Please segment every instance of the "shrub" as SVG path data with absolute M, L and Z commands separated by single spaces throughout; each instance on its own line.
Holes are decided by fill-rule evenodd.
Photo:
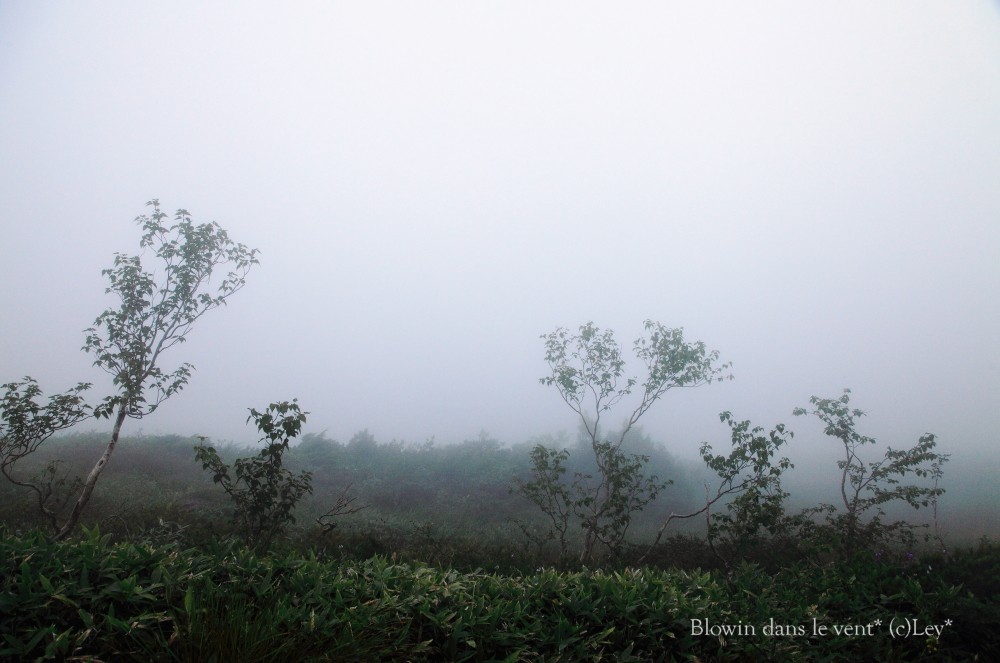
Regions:
M 302 471 L 296 474 L 282 467 L 282 455 L 288 449 L 290 440 L 298 435 L 307 416 L 294 400 L 290 402 L 271 403 L 262 413 L 252 408 L 248 421 L 252 419 L 263 436 L 261 440 L 265 446 L 256 456 L 234 460 L 232 469 L 235 479 L 230 476 L 230 469 L 213 447 L 202 444 L 195 447 L 196 458 L 213 476 L 213 480 L 221 485 L 234 503 L 233 523 L 239 526 L 241 534 L 249 546 L 267 550 L 275 537 L 284 531 L 287 526 L 295 521 L 292 511 L 303 496 L 312 492 L 310 471 Z

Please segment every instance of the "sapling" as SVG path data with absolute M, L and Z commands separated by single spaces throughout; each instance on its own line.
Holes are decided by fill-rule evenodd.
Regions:
M 901 501 L 916 509 L 930 506 L 936 509 L 937 499 L 945 490 L 938 485 L 943 473 L 942 466 L 949 456 L 935 452 L 936 440 L 934 434 L 924 434 L 910 449 L 896 450 L 888 447 L 881 461 L 867 462 L 861 455 L 862 447 L 875 444 L 876 440 L 856 431 L 856 421 L 866 413 L 850 406 L 850 389 L 844 389 L 843 394 L 837 399 L 824 399 L 814 396 L 809 400 L 813 409 L 796 408 L 793 413 L 798 416 L 812 414 L 824 424 L 824 433 L 840 442 L 845 458 L 837 463 L 841 471 L 840 492 L 843 511 L 831 504 L 823 504 L 812 510 L 817 513 L 825 513 L 828 527 L 837 537 L 843 558 L 850 561 L 860 546 L 878 544 L 897 535 L 911 539 L 913 526 L 904 521 L 885 523 L 883 506 L 891 502 Z M 910 475 L 934 480 L 930 487 L 901 483 Z

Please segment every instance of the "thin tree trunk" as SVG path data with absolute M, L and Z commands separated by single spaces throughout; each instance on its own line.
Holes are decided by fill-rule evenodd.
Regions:
M 586 528 L 580 558 L 580 564 L 587 564 L 590 560 L 595 542 L 596 536 L 592 529 Z
M 122 403 L 118 408 L 110 442 L 101 456 L 89 474 L 85 482 L 81 493 L 68 520 L 55 536 L 57 540 L 65 539 L 75 528 L 83 511 L 88 503 L 99 477 L 103 471 L 117 444 L 121 428 L 127 415 L 126 403 Z

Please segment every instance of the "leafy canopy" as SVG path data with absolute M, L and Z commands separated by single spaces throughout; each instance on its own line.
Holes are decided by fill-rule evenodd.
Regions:
M 115 253 L 113 268 L 101 272 L 110 281 L 105 293 L 117 295 L 120 305 L 102 312 L 87 331 L 83 350 L 94 355 L 94 364 L 111 375 L 119 394 L 108 399 L 98 413 L 107 416 L 116 405 L 123 404 L 128 416 L 138 418 L 153 411 L 160 404 L 187 384 L 193 367 L 186 362 L 168 373 L 159 364 L 162 353 L 177 344 L 184 342 L 194 323 L 206 313 L 225 304 L 229 297 L 244 287 L 246 274 L 258 261 L 258 251 L 232 241 L 225 230 L 214 222 L 195 225 L 186 209 L 178 209 L 171 223 L 155 199 L 148 203 L 153 212 L 136 218 L 142 229 L 140 248 L 151 252 L 158 261 L 159 274 L 144 269 L 143 256 Z M 218 266 L 229 266 L 229 270 L 212 291 L 211 279 Z

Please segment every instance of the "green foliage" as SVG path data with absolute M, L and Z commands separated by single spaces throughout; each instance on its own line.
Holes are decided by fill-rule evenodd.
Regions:
M 578 523 L 600 543 L 616 554 L 622 551 L 625 536 L 634 515 L 655 498 L 668 482 L 659 482 L 656 476 L 644 477 L 642 470 L 650 457 L 636 454 L 629 455 L 607 442 L 598 442 L 594 450 L 601 476 L 606 483 L 606 496 L 599 504 L 595 504 L 594 475 L 576 471 L 571 485 L 562 480 L 567 471 L 565 463 L 569 457 L 569 450 L 556 451 L 537 444 L 531 451 L 532 477 L 530 481 L 516 480 L 516 491 L 537 506 L 549 520 L 548 529 L 543 534 L 533 531 L 521 521 L 516 522 L 528 539 L 538 546 L 539 550 L 549 541 L 556 541 L 559 545 L 560 558 L 566 558 L 569 548 L 568 532 L 571 523 Z
M 542 336 L 545 342 L 545 361 L 549 364 L 551 375 L 539 379 L 543 385 L 556 387 L 562 398 L 580 416 L 591 438 L 596 438 L 601 415 L 630 394 L 639 381 L 634 377 L 625 378 L 625 360 L 611 330 L 600 330 L 590 321 L 579 328 L 579 333 L 574 334 L 563 328 Z M 634 342 L 634 353 L 645 365 L 647 374 L 642 384 L 642 400 L 633 411 L 621 433 L 623 437 L 645 412 L 670 389 L 681 387 L 695 387 L 733 376 L 726 374 L 731 364 L 716 365 L 720 354 L 716 351 L 707 351 L 703 342 L 686 343 L 681 328 L 671 329 L 648 319 L 644 324 L 649 337 L 641 337 Z
M 144 267 L 141 255 L 115 254 L 113 266 L 101 272 L 110 281 L 105 293 L 118 297 L 119 304 L 102 312 L 86 332 L 83 350 L 94 355 L 94 365 L 111 375 L 117 393 L 104 399 L 97 407 L 91 408 L 82 403 L 81 393 L 90 386 L 84 383 L 63 395 L 52 397 L 47 407 L 41 408 L 34 399 L 41 394 L 32 378 L 6 385 L 0 464 L 9 480 L 36 493 L 39 507 L 58 538 L 65 538 L 73 531 L 90 500 L 98 480 L 115 450 L 124 420 L 146 416 L 187 384 L 193 367 L 185 362 L 169 373 L 162 368 L 162 353 L 185 340 L 195 322 L 209 311 L 226 304 L 229 298 L 244 287 L 246 274 L 257 262 L 257 251 L 233 242 L 216 222 L 195 225 L 187 211 L 178 210 L 171 224 L 155 199 L 146 204 L 154 210 L 135 219 L 141 228 L 140 250 L 151 251 L 159 266 L 151 272 Z M 33 481 L 15 479 L 9 471 L 14 462 L 36 451 L 39 445 L 55 431 L 68 427 L 89 416 L 115 418 L 109 443 L 86 477 L 70 514 L 62 524 L 50 501 L 57 483 L 55 470 Z M 211 290 L 212 274 L 225 265 L 230 271 Z
M 167 560 L 171 551 L 142 546 L 115 547 L 97 529 L 84 532 L 85 538 L 77 544 L 54 543 L 37 533 L 19 540 L 5 533 L 3 537 L 3 588 L 0 592 L 0 615 L 4 615 L 0 656 L 6 660 L 67 660 L 81 651 L 99 657 L 111 657 L 127 649 L 120 646 L 133 633 L 157 628 L 165 618 L 163 599 L 170 576 L 154 570 L 156 563 Z
M 294 400 L 290 402 L 271 403 L 262 413 L 252 408 L 247 421 L 253 420 L 262 435 L 263 448 L 256 456 L 236 459 L 232 469 L 235 479 L 230 474 L 230 469 L 213 447 L 202 444 L 194 448 L 196 460 L 207 470 L 211 472 L 214 482 L 220 484 L 232 500 L 234 507 L 233 522 L 239 526 L 246 544 L 265 551 L 276 536 L 283 532 L 288 524 L 296 522 L 292 512 L 303 496 L 312 492 L 312 472 L 304 471 L 297 474 L 282 467 L 282 457 L 292 439 L 298 436 L 307 415 Z
M 912 541 L 912 526 L 903 521 L 889 523 L 882 521 L 885 514 L 883 506 L 891 502 L 903 502 L 914 508 L 936 506 L 936 500 L 945 491 L 936 484 L 943 474 L 942 466 L 949 456 L 935 452 L 935 435 L 925 434 L 911 449 L 895 450 L 888 448 L 882 461 L 867 462 L 859 455 L 862 447 L 875 444 L 876 440 L 856 432 L 856 420 L 865 414 L 862 410 L 850 408 L 850 389 L 844 389 L 843 395 L 836 399 L 821 399 L 814 396 L 809 400 L 815 409 L 795 408 L 794 415 L 812 414 L 823 422 L 825 434 L 838 440 L 844 448 L 845 459 L 837 462 L 841 473 L 841 495 L 844 511 L 840 513 L 834 505 L 824 504 L 808 511 L 814 514 L 824 514 L 827 525 L 826 531 L 815 531 L 816 536 L 826 535 L 838 546 L 841 556 L 849 561 L 861 547 L 875 548 L 895 538 Z M 900 483 L 908 475 L 934 479 L 931 487 Z
M 38 509 L 52 529 L 58 529 L 58 511 L 69 496 L 61 490 L 67 486 L 67 476 L 59 474 L 57 462 L 53 461 L 33 478 L 25 478 L 18 473 L 17 468 L 19 461 L 36 453 L 40 445 L 57 432 L 66 429 L 91 416 L 93 410 L 84 402 L 82 394 L 92 385 L 82 382 L 64 393 L 50 396 L 46 404 L 41 402 L 42 390 L 32 377 L 25 377 L 20 381 L 3 385 L 4 392 L 0 400 L 0 471 L 11 484 L 34 491 Z
M 657 498 L 660 492 L 668 485 L 670 481 L 660 481 L 656 475 L 644 476 L 643 471 L 649 460 L 648 456 L 640 454 L 626 454 L 612 442 L 597 442 L 593 447 L 600 475 L 597 479 L 603 486 L 603 490 L 593 491 L 593 477 L 587 475 L 577 476 L 573 486 L 578 497 L 575 505 L 577 514 L 586 523 L 585 529 L 591 533 L 594 540 L 603 544 L 614 553 L 620 552 L 633 515 Z
M 742 558 L 747 548 L 760 542 L 766 537 L 772 538 L 787 536 L 791 525 L 784 512 L 784 500 L 789 494 L 782 490 L 780 479 L 782 473 L 793 467 L 787 457 L 775 461 L 774 457 L 778 449 L 789 442 L 794 434 L 781 423 L 765 435 L 762 427 L 751 427 L 750 420 L 736 421 L 729 412 L 723 412 L 719 418 L 731 428 L 732 450 L 728 456 L 713 455 L 711 445 L 703 444 L 701 451 L 703 459 L 708 467 L 717 473 L 721 481 L 717 495 L 736 494 L 735 498 L 727 503 L 725 512 L 711 514 L 708 530 L 708 541 L 713 544 L 717 539 L 726 550 L 723 554 L 728 566 L 734 559 Z
M 161 354 L 174 345 L 184 342 L 194 323 L 206 313 L 225 304 L 230 297 L 244 287 L 246 274 L 257 262 L 257 251 L 233 242 L 216 222 L 195 225 L 186 209 L 178 209 L 171 224 L 155 199 L 146 204 L 152 208 L 152 214 L 139 216 L 135 221 L 142 227 L 141 250 L 150 249 L 159 262 L 158 273 L 145 270 L 141 257 L 115 253 L 113 268 L 101 271 L 110 283 L 106 292 L 118 297 L 120 304 L 101 313 L 87 333 L 83 350 L 95 356 L 94 364 L 111 375 L 119 393 L 106 401 L 107 411 L 120 405 L 129 417 L 140 417 L 153 411 L 161 403 L 186 385 L 193 367 L 185 363 L 169 373 L 160 367 Z M 213 294 L 207 290 L 216 268 L 227 265 L 232 269 L 219 282 Z
M 155 199 L 146 204 L 154 209 L 152 214 L 138 216 L 136 221 L 142 228 L 140 249 L 150 249 L 159 262 L 159 273 L 145 270 L 141 257 L 115 253 L 113 268 L 101 272 L 110 281 L 106 293 L 117 296 L 120 305 L 103 311 L 87 331 L 83 350 L 94 355 L 94 365 L 110 374 L 118 393 L 105 399 L 94 411 L 96 417 L 115 417 L 110 441 L 84 482 L 73 510 L 56 535 L 63 539 L 74 529 L 89 501 L 98 480 L 116 447 L 125 418 L 141 418 L 151 413 L 165 400 L 182 389 L 188 382 L 193 366 L 185 362 L 170 373 L 161 369 L 162 353 L 185 340 L 195 322 L 206 313 L 227 303 L 229 298 L 244 287 L 246 274 L 257 262 L 257 251 L 233 242 L 216 222 L 195 225 L 186 209 L 178 210 L 171 224 Z M 229 266 L 230 270 L 215 287 L 215 295 L 208 291 L 213 273 L 219 266 Z
M 527 571 L 543 565 L 577 569 L 579 562 L 560 558 L 558 544 L 544 538 L 550 526 L 542 510 L 522 496 L 508 493 L 512 478 L 530 481 L 530 451 L 539 444 L 554 449 L 573 444 L 568 436 L 547 436 L 509 447 L 488 438 L 474 438 L 458 444 L 429 446 L 379 442 L 369 449 L 347 449 L 347 444 L 306 433 L 282 455 L 282 466 L 293 472 L 312 471 L 313 494 L 303 496 L 294 512 L 297 524 L 276 541 L 279 547 L 305 550 L 312 545 L 330 558 L 358 560 L 377 554 L 470 570 L 478 568 Z M 191 449 L 198 439 L 178 436 L 143 436 L 124 439 L 81 523 L 113 535 L 115 541 L 178 541 L 188 545 L 201 544 L 212 536 L 239 535 L 239 526 L 231 523 L 232 500 L 194 460 Z M 763 527 L 737 547 L 724 533 L 714 539 L 717 557 L 704 540 L 707 515 L 672 522 L 661 543 L 645 558 L 645 564 L 720 567 L 744 558 L 774 569 L 798 559 L 830 560 L 820 547 L 830 528 L 821 522 L 797 521 L 788 535 L 775 534 Z M 661 445 L 639 434 L 626 442 L 624 449 L 651 455 L 647 470 L 681 479 L 658 496 L 655 506 L 635 515 L 628 538 L 642 548 L 625 547 L 620 556 L 598 555 L 589 564 L 615 568 L 626 561 L 636 565 L 668 513 L 688 514 L 706 505 L 702 485 L 711 477 L 704 463 L 672 460 Z M 106 439 L 100 432 L 55 436 L 20 467 L 25 476 L 44 471 L 49 461 L 61 458 L 60 471 L 73 475 L 86 471 Z M 984 533 L 994 533 L 987 501 L 980 497 L 973 503 L 949 501 L 947 526 L 949 547 L 974 542 Z M 25 530 L 48 525 L 32 506 L 33 495 L 0 482 L 0 522 Z M 337 528 L 326 533 L 311 524 L 330 510 L 348 485 L 366 511 L 336 518 Z M 576 449 L 564 464 L 569 489 L 574 472 L 594 473 L 592 461 Z M 259 452 L 225 443 L 214 445 L 222 460 L 231 467 L 236 459 Z M 823 501 L 818 485 L 793 491 L 800 504 Z M 971 470 L 960 489 L 986 482 L 988 464 Z M 941 546 L 936 542 L 918 547 L 879 546 L 888 554 Z M 734 492 L 710 508 L 711 515 L 729 513 L 727 505 Z M 523 536 L 511 519 L 528 526 L 536 542 Z M 713 451 L 728 457 L 731 428 L 726 427 L 726 449 Z M 577 544 L 577 524 L 569 526 L 571 544 Z M 977 519 L 974 526 L 963 525 L 966 514 Z M 723 480 L 707 481 L 713 494 Z M 682 543 L 675 534 L 698 534 Z
M 740 565 L 725 576 L 713 572 L 645 569 L 563 572 L 543 568 L 526 574 L 467 573 L 394 562 L 382 556 L 350 564 L 288 554 L 264 555 L 230 540 L 198 549 L 130 543 L 115 544 L 94 529 L 76 542 L 54 542 L 36 534 L 20 538 L 0 530 L 0 657 L 9 660 L 268 660 L 551 661 L 790 660 L 994 660 L 1000 652 L 995 599 L 957 587 L 952 575 L 997 558 L 996 545 L 966 552 L 965 562 L 925 571 L 924 566 L 865 561 L 833 566 L 796 564 L 771 574 L 754 565 Z M 923 625 L 953 623 L 937 637 L 891 637 L 887 625 L 891 620 L 914 619 Z M 813 619 L 820 625 L 884 623 L 866 636 L 812 633 Z M 701 623 L 754 625 L 756 633 L 739 636 L 696 633 L 695 620 Z M 771 622 L 807 629 L 801 636 L 768 636 L 761 630 Z
M 536 449 L 532 452 L 533 476 L 531 481 L 517 483 L 517 491 L 545 512 L 551 524 L 546 538 L 559 539 L 561 550 L 565 554 L 569 512 L 578 519 L 583 533 L 579 559 L 585 563 L 592 559 L 597 545 L 602 544 L 613 552 L 620 552 L 633 516 L 654 500 L 669 482 L 644 476 L 644 468 L 650 457 L 640 454 L 627 454 L 621 450 L 625 438 L 645 412 L 671 388 L 700 386 L 724 377 L 729 364 L 717 366 L 718 352 L 708 352 L 702 342 L 686 343 L 682 329 L 670 329 L 648 319 L 644 325 L 648 336 L 636 340 L 633 347 L 636 356 L 646 367 L 646 376 L 641 383 L 637 377 L 625 377 L 625 361 L 612 332 L 586 322 L 575 335 L 562 327 L 543 337 L 550 375 L 539 379 L 543 385 L 555 387 L 564 401 L 581 418 L 596 466 L 596 475 L 575 472 L 570 488 L 564 485 L 563 453 Z M 602 416 L 631 393 L 635 385 L 641 385 L 643 394 L 616 439 L 603 439 L 599 429 Z
M 564 465 L 570 454 L 566 449 L 558 451 L 539 444 L 532 448 L 530 455 L 532 471 L 531 481 L 516 479 L 516 491 L 540 509 L 549 521 L 547 530 L 541 534 L 534 531 L 521 521 L 514 521 L 521 529 L 525 536 L 541 550 L 548 541 L 554 540 L 558 543 L 560 558 L 567 555 L 569 546 L 568 533 L 573 512 L 573 498 L 569 487 L 564 483 L 563 478 L 567 471 Z
M 729 412 L 722 412 L 719 419 L 730 427 L 732 449 L 728 455 L 713 455 L 711 445 L 704 443 L 700 450 L 704 463 L 719 476 L 718 483 L 713 493 L 706 482 L 704 503 L 700 508 L 683 513 L 671 513 L 660 527 L 653 542 L 638 560 L 644 562 L 661 541 L 663 535 L 672 521 L 690 519 L 705 513 L 708 524 L 708 541 L 714 553 L 727 566 L 750 545 L 758 542 L 762 529 L 774 534 L 785 531 L 789 525 L 783 514 L 783 501 L 787 494 L 780 489 L 780 475 L 792 466 L 788 458 L 773 460 L 778 449 L 789 441 L 794 435 L 780 423 L 766 436 L 762 427 L 751 428 L 750 420 L 736 421 Z M 727 505 L 727 513 L 712 513 L 713 506 L 734 495 Z M 719 538 L 726 549 L 720 552 L 713 544 Z

